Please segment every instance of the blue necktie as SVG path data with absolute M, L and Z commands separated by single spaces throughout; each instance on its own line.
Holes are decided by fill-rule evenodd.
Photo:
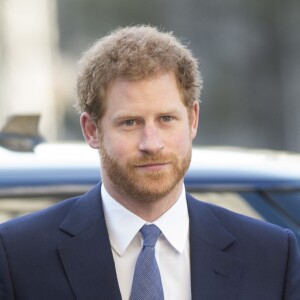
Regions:
M 157 240 L 161 233 L 160 229 L 152 224 L 150 225 L 144 225 L 141 230 L 144 240 L 143 247 L 138 257 L 135 268 L 131 293 L 130 300 L 164 300 L 163 289 L 159 270 L 155 256 L 155 245 Z

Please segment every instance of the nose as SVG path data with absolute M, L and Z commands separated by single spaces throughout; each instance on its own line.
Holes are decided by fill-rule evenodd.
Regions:
M 154 154 L 158 152 L 163 149 L 164 146 L 161 138 L 160 133 L 158 128 L 156 128 L 155 124 L 150 124 L 152 125 L 145 125 L 143 129 L 142 130 L 141 136 L 139 144 L 139 150 L 143 152 L 146 152 L 150 154 Z

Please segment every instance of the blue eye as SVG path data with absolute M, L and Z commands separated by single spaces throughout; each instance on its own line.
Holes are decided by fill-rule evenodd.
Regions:
M 134 125 L 135 123 L 135 121 L 133 120 L 127 120 L 124 122 L 126 126 L 130 126 L 129 127 Z
M 170 116 L 163 116 L 162 119 L 162 121 L 166 122 L 170 122 L 173 118 Z

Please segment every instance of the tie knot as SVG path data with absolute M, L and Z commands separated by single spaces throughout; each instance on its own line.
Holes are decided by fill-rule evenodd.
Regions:
M 144 225 L 140 230 L 143 236 L 144 240 L 143 246 L 155 247 L 157 240 L 161 233 L 160 229 L 155 225 L 153 224 L 149 224 L 151 225 Z

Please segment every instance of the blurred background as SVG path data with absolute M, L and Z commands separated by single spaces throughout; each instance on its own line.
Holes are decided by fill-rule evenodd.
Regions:
M 155 25 L 166 31 L 172 31 L 186 43 L 200 62 L 200 67 L 204 80 L 204 88 L 201 99 L 200 126 L 195 144 L 204 145 L 224 145 L 294 151 L 300 152 L 300 36 L 299 32 L 300 8 L 300 0 L 185 0 L 154 0 L 148 1 L 130 0 L 0 0 L 0 127 L 9 115 L 25 113 L 41 113 L 41 132 L 49 141 L 72 140 L 83 140 L 79 124 L 79 117 L 73 106 L 75 99 L 76 64 L 81 54 L 91 43 L 116 27 L 143 23 Z

